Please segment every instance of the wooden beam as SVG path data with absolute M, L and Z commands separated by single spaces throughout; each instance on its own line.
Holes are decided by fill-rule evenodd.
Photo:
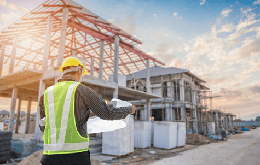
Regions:
M 6 44 L 4 43 L 3 42 L 1 51 L 0 64 L 0 78 L 2 74 L 3 64 L 4 59 L 5 49 Z
M 13 73 L 14 69 L 15 60 L 16 52 L 18 36 L 15 36 L 14 39 L 13 48 L 12 49 L 10 62 L 9 69 L 9 74 Z
M 83 9 L 83 7 L 79 7 L 70 5 L 55 5 L 43 4 L 43 7 L 63 7 L 64 8 L 65 7 L 70 8 Z
M 51 16 L 49 16 L 46 30 L 45 39 L 44 48 L 43 57 L 42 70 L 44 71 L 48 69 L 48 62 L 50 50 L 50 45 L 51 35 L 51 31 L 53 24 L 53 17 Z

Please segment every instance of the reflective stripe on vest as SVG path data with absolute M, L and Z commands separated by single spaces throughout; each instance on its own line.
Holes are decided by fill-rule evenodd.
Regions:
M 54 101 L 54 93 L 53 95 L 54 90 L 54 86 L 49 87 L 47 93 L 48 97 L 49 113 L 49 122 L 50 128 L 51 144 L 44 144 L 44 151 L 58 151 L 75 150 L 79 150 L 88 148 L 89 143 L 87 142 L 73 143 L 64 143 L 67 129 L 67 126 L 69 115 L 71 100 L 72 93 L 75 86 L 78 85 L 78 82 L 73 82 L 69 87 L 66 96 L 63 108 L 63 111 L 61 121 L 61 127 L 60 129 L 58 142 L 56 144 L 56 129 L 55 120 Z

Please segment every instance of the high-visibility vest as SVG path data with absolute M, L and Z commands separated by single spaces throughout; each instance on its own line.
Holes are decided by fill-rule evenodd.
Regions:
M 89 145 L 89 135 L 87 135 L 87 138 L 83 137 L 78 133 L 75 120 L 74 109 L 75 93 L 77 86 L 81 83 L 73 81 L 64 81 L 52 86 L 51 86 L 45 90 L 44 95 L 45 116 L 46 116 L 45 124 L 44 137 L 44 150 L 43 155 L 64 154 L 68 154 L 86 151 L 88 151 Z

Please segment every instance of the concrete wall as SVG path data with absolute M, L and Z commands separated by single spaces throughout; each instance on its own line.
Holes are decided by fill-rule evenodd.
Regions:
M 186 143 L 186 123 L 184 122 L 177 122 L 177 147 L 184 146 Z
M 154 144 L 153 146 L 157 148 L 168 149 L 176 148 L 177 144 L 177 122 L 169 122 L 157 121 L 159 122 L 154 122 Z
M 151 133 L 152 129 L 151 124 L 152 126 L 151 121 L 135 121 L 134 124 L 134 147 L 137 148 L 146 148 L 151 147 Z
M 243 122 L 233 122 L 234 126 L 245 126 L 254 125 L 260 127 L 260 121 L 246 121 L 248 122 L 245 121 Z
M 125 155 L 134 152 L 134 122 L 133 115 L 131 115 L 128 122 L 126 127 L 122 129 L 114 130 L 116 131 L 104 132 L 102 134 L 102 154 L 120 156 Z

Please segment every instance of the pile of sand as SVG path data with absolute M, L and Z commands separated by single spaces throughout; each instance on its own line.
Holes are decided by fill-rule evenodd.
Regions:
M 196 145 L 207 144 L 211 142 L 211 139 L 210 139 L 205 136 L 198 134 L 189 134 L 188 136 L 187 134 L 186 140 L 186 144 Z
M 43 154 L 43 153 L 42 149 L 41 151 L 37 151 L 35 152 L 31 155 L 27 157 L 22 161 L 18 164 L 21 165 L 41 165 L 40 161 Z

